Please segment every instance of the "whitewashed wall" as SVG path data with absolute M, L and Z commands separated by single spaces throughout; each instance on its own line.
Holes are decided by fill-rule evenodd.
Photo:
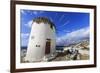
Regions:
M 55 31 L 54 33 L 53 29 L 50 28 L 50 24 L 46 24 L 42 23 L 39 24 L 35 22 L 33 22 L 30 35 L 29 40 L 28 48 L 27 49 L 26 60 L 31 61 L 29 62 L 36 61 L 41 61 L 45 55 L 45 51 L 46 41 L 47 39 L 51 39 L 50 53 L 50 55 L 52 51 L 53 53 L 55 50 Z M 36 45 L 40 45 L 40 47 L 36 47 Z

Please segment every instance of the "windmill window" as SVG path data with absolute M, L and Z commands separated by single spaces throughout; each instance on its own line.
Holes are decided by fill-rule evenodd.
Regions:
M 40 47 L 40 45 L 36 45 L 36 47 Z
M 34 39 L 34 36 L 31 36 L 31 39 Z

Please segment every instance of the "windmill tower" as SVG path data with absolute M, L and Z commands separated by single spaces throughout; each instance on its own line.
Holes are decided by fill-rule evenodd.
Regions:
M 55 52 L 56 39 L 55 34 L 55 29 L 54 25 L 48 18 L 42 17 L 38 17 L 34 19 L 32 24 L 31 33 L 30 31 L 29 41 L 27 49 L 27 51 L 26 55 L 25 60 L 30 62 L 39 61 L 43 61 L 45 57 L 45 60 L 49 60 L 48 59 L 52 57 L 50 56 L 54 56 Z

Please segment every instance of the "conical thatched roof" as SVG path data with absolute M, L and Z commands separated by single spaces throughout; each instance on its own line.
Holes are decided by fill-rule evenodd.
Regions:
M 52 21 L 51 23 L 51 20 L 45 17 L 38 17 L 34 19 L 33 18 L 33 22 L 35 22 L 39 24 L 40 23 L 50 24 L 50 25 L 53 30 L 53 27 L 55 27 L 53 23 Z

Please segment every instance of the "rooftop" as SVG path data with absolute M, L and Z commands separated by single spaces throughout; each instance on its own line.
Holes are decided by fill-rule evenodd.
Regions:
M 48 18 L 44 17 L 38 17 L 34 19 L 33 18 L 33 22 L 35 22 L 39 24 L 40 23 L 50 24 L 50 26 L 53 30 L 53 27 L 55 27 L 53 22 Z

